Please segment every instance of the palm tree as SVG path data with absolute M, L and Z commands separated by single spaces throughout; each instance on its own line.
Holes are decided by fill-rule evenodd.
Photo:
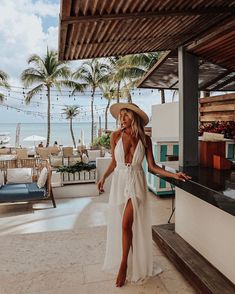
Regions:
M 25 100 L 28 105 L 34 96 L 39 93 L 45 88 L 47 92 L 47 141 L 46 146 L 48 147 L 50 143 L 50 120 L 51 98 L 51 88 L 55 86 L 57 90 L 61 91 L 61 86 L 72 87 L 78 90 L 83 91 L 83 86 L 76 83 L 69 79 L 71 72 L 66 62 L 58 61 L 58 55 L 56 51 L 50 50 L 47 49 L 47 53 L 43 58 L 35 54 L 28 58 L 28 64 L 33 64 L 33 67 L 28 68 L 21 73 L 21 79 L 25 87 L 28 87 L 35 84 L 37 85 L 27 93 Z
M 91 88 L 91 140 L 91 144 L 93 144 L 94 136 L 94 101 L 96 89 L 99 87 L 103 79 L 103 77 L 107 75 L 107 70 L 108 72 L 109 67 L 107 64 L 102 62 L 97 59 L 91 59 L 93 60 L 85 61 L 78 70 L 74 72 L 73 77 L 78 80 L 82 81 L 86 88 Z M 77 91 L 77 89 L 74 89 L 73 93 Z
M 76 147 L 76 143 L 73 130 L 73 118 L 74 118 L 79 115 L 79 107 L 77 106 L 66 106 L 66 107 L 61 110 L 63 110 L 63 114 L 67 115 L 66 116 L 66 120 L 67 118 L 70 122 L 70 130 L 72 139 L 74 146 L 75 149 Z
M 128 58 L 125 57 L 127 56 L 121 57 L 117 56 L 119 57 L 112 57 L 108 59 L 108 60 L 110 64 L 110 71 L 106 79 L 111 81 L 118 86 L 116 87 L 117 93 L 117 103 L 119 103 L 120 99 L 121 97 L 122 99 L 122 94 L 123 90 L 127 91 L 128 88 L 130 91 L 130 86 L 133 86 L 133 81 L 142 76 L 143 74 L 143 70 L 133 64 L 130 63 Z M 131 101 L 131 95 L 129 90 L 128 98 L 129 96 L 128 101 Z
M 117 85 L 116 90 L 117 88 L 117 102 L 119 102 L 121 98 L 126 97 L 128 102 L 132 102 L 131 92 L 131 88 L 133 88 L 142 76 L 155 64 L 159 57 L 159 53 L 146 53 L 140 54 L 128 55 L 121 57 L 118 56 L 114 57 L 108 58 L 108 62 L 110 63 L 110 71 L 107 77 L 106 76 L 106 81 L 110 80 Z
M 3 87 L 7 89 L 10 89 L 10 84 L 9 86 L 7 79 L 8 81 L 8 76 L 5 72 L 0 70 L 0 87 Z M 0 102 L 3 102 L 4 100 L 4 94 L 0 93 Z
M 135 67 L 140 70 L 140 74 L 141 73 L 141 69 L 145 71 L 147 71 L 155 65 L 161 55 L 161 53 L 157 52 L 153 52 L 151 53 L 145 53 L 128 55 L 124 56 L 121 61 L 122 64 L 126 63 L 127 64 L 132 65 L 132 67 Z
M 139 54 L 127 55 L 123 57 L 118 61 L 120 67 L 124 66 L 127 68 L 125 73 L 134 78 L 134 82 L 138 82 L 141 77 L 153 67 L 156 62 L 157 62 L 161 55 L 161 53 L 157 52 L 154 52 L 150 53 L 145 53 Z M 160 89 L 161 99 L 161 103 L 164 104 L 165 102 L 165 93 L 164 89 Z
M 107 100 L 107 103 L 105 111 L 105 130 L 109 129 L 108 128 L 108 112 L 110 105 L 112 99 L 115 99 L 115 97 L 117 94 L 117 92 L 114 87 L 112 83 L 110 82 L 109 82 L 102 84 L 100 87 L 101 90 L 104 98 Z

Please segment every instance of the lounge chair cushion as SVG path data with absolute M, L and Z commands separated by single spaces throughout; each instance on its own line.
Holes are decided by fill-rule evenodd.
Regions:
M 29 191 L 30 196 L 32 196 L 35 200 L 35 196 L 38 200 L 39 199 L 45 196 L 46 195 L 46 191 L 45 187 L 40 188 L 38 187 L 36 182 L 31 183 L 27 184 L 27 187 Z
M 61 156 L 52 156 L 52 154 L 49 158 L 50 164 L 52 167 L 59 167 L 63 165 L 63 157 Z
M 37 183 L 38 188 L 41 188 L 45 186 L 47 180 L 48 172 L 46 167 L 45 167 L 41 170 Z
M 40 189 L 38 188 L 36 183 L 26 183 L 24 184 L 8 184 L 3 186 L 0 190 L 0 201 L 3 202 L 21 201 L 34 200 L 42 199 L 46 195 L 46 191 L 45 188 Z
M 11 168 L 7 169 L 7 184 L 22 183 L 28 183 L 32 182 L 32 169 L 30 168 Z
M 2 187 L 5 183 L 4 175 L 4 171 L 0 171 L 0 187 Z
M 96 161 L 97 156 L 98 157 L 101 157 L 101 150 L 87 150 L 89 161 Z

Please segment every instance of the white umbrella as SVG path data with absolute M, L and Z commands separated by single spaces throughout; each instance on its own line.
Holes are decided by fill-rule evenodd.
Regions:
M 41 136 L 36 135 L 32 135 L 32 136 L 27 137 L 22 140 L 25 141 L 34 142 L 35 145 L 35 142 L 39 141 L 43 141 L 47 139 L 46 138 Z
M 85 130 L 81 129 L 80 138 L 81 144 L 83 147 L 84 143 L 84 131 Z

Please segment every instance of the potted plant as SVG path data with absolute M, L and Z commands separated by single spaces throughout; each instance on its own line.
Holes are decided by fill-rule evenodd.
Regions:
M 102 152 L 104 153 L 107 152 L 105 151 L 110 152 L 111 147 L 110 144 L 110 138 L 111 134 L 109 133 L 105 134 L 103 134 L 99 137 L 95 139 L 92 147 L 101 148 Z
M 76 164 L 69 166 L 62 166 L 57 169 L 57 172 L 60 172 L 62 176 L 62 184 L 77 183 L 86 181 L 91 182 L 96 180 L 96 165 L 93 163 L 89 163 L 77 162 Z

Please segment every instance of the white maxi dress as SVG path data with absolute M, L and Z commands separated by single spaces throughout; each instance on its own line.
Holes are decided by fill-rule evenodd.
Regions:
M 147 195 L 147 185 L 144 172 L 142 166 L 142 162 L 145 155 L 145 149 L 140 139 L 135 150 L 131 164 L 125 164 L 125 157 L 122 138 L 121 136 L 115 147 L 114 154 L 116 161 L 116 167 L 113 173 L 112 181 L 109 199 L 106 251 L 103 270 L 117 274 L 120 264 L 122 256 L 122 219 L 124 210 L 129 199 L 131 199 L 133 207 L 132 245 L 129 252 L 128 258 L 127 281 L 136 282 L 142 283 L 148 277 L 156 275 L 162 271 L 158 265 L 153 265 L 152 246 L 151 217 L 150 204 Z

